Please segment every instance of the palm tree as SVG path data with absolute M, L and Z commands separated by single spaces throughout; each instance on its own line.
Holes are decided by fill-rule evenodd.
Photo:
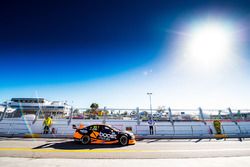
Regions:
M 91 111 L 92 112 L 90 112 L 93 117 L 94 119 L 98 113 L 98 111 L 99 105 L 97 103 L 93 103 L 90 105 Z
M 91 109 L 94 110 L 98 109 L 99 107 L 100 106 L 96 103 L 92 103 L 90 106 Z

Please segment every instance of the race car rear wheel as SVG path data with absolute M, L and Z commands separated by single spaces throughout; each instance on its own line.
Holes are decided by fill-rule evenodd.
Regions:
M 127 145 L 128 145 L 128 137 L 124 135 L 122 135 L 119 140 L 120 144 L 124 146 Z
M 91 140 L 89 135 L 84 135 L 81 139 L 81 143 L 85 145 L 90 143 Z

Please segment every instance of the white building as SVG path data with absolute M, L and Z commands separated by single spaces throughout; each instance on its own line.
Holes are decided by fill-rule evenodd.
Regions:
M 13 112 L 12 113 L 8 112 L 7 115 L 8 113 L 7 117 L 19 117 L 23 115 L 32 114 L 37 114 L 41 116 L 39 117 L 43 117 L 44 114 L 47 113 L 52 116 L 59 116 L 63 117 L 64 115 L 68 115 L 72 107 L 65 102 L 59 101 L 49 101 L 43 98 L 12 98 L 11 101 L 5 102 L 2 104 L 5 108 L 6 104 L 8 107 L 8 109 L 11 108 Z

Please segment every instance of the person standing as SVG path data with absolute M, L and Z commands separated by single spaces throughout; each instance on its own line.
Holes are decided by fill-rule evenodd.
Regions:
M 217 134 L 221 134 L 221 124 L 220 120 L 214 120 L 213 123 L 215 129 L 217 133 Z
M 46 114 L 45 116 L 45 120 L 43 122 L 44 130 L 43 134 L 48 134 L 49 132 L 49 130 L 52 124 L 52 118 Z
M 150 118 L 148 121 L 150 134 L 151 135 L 155 134 L 154 133 L 154 128 L 153 128 L 155 124 L 155 120 L 154 122 L 153 118 Z

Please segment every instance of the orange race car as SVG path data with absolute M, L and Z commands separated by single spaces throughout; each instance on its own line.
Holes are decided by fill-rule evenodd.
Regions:
M 83 128 L 83 127 L 78 128 L 74 125 L 73 124 L 73 129 L 77 129 L 76 130 L 74 134 L 74 139 L 75 141 L 79 141 L 83 144 L 91 144 L 89 143 L 98 144 L 118 144 L 118 143 L 124 146 L 130 144 L 135 144 L 136 142 L 134 134 L 130 132 L 124 131 L 122 131 L 108 125 L 100 124 L 95 124 Z

